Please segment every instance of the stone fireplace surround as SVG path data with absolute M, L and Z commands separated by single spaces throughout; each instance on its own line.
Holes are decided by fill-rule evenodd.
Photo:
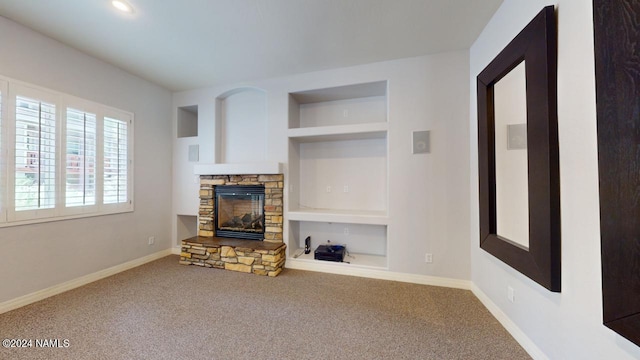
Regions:
M 265 226 L 264 240 L 271 242 L 283 242 L 283 191 L 284 183 L 282 174 L 276 174 L 274 175 L 200 175 L 200 182 L 199 232 L 198 230 L 198 236 L 210 237 L 214 237 L 214 216 L 215 218 L 214 189 L 215 186 L 236 185 L 244 186 L 253 185 L 263 185 L 265 188 L 265 200 L 264 204 Z
M 186 265 L 193 265 L 272 276 L 276 276 L 281 272 L 285 262 L 285 251 L 286 246 L 283 242 L 283 198 L 284 178 L 283 174 L 244 174 L 240 175 L 200 175 L 200 199 L 198 228 L 198 236 L 182 241 L 180 263 Z M 215 186 L 224 186 L 227 185 L 263 185 L 265 189 L 264 216 L 265 226 L 264 241 L 231 239 L 215 237 L 214 220 L 215 216 L 214 191 Z

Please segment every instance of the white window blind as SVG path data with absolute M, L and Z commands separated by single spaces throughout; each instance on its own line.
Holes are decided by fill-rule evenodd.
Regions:
M 96 114 L 94 114 L 71 108 L 67 108 L 66 115 L 66 147 L 65 192 L 65 203 L 67 207 L 95 205 L 96 199 Z
M 15 123 L 15 180 L 14 195 L 16 211 L 46 209 L 55 208 L 56 190 L 56 105 L 28 97 L 16 96 Z
M 103 171 L 104 175 L 103 194 L 103 203 L 107 204 L 124 203 L 128 202 L 128 165 L 129 161 L 128 156 L 128 121 L 105 117 L 103 138 L 104 144 L 104 155 Z

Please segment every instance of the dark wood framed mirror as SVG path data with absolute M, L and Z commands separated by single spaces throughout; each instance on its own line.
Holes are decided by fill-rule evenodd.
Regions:
M 477 77 L 479 169 L 480 247 L 549 290 L 559 292 L 561 288 L 560 196 L 557 121 L 557 30 L 554 6 L 547 6 L 535 17 Z M 495 98 L 499 94 L 512 93 L 516 91 L 496 91 L 496 85 L 517 69 L 521 69 L 524 62 L 524 102 L 522 112 L 526 127 L 526 153 L 519 155 L 524 163 L 518 167 L 524 168 L 522 201 L 502 201 L 501 198 L 512 199 L 511 193 L 500 187 L 509 186 L 511 173 L 507 169 L 506 182 L 498 179 L 497 172 L 504 172 L 500 154 L 507 145 L 496 139 L 503 139 L 507 128 L 501 124 L 496 104 L 514 101 Z M 508 226 L 512 222 L 510 218 L 500 218 L 515 213 L 523 213 L 522 226 L 516 226 L 515 232 L 524 230 L 523 240 L 510 238 Z M 526 202 L 523 211 L 510 208 Z
M 640 159 L 638 152 L 640 141 L 640 98 L 637 93 L 640 83 L 640 61 L 638 57 L 638 40 L 640 36 L 640 2 L 633 0 L 612 1 L 594 0 L 593 4 L 598 151 L 602 277 L 603 315 L 603 324 L 640 347 L 640 204 L 638 200 L 640 185 Z

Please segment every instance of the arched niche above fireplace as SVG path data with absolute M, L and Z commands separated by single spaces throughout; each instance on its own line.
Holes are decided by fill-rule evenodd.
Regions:
M 266 91 L 253 87 L 242 87 L 227 91 L 220 95 L 216 99 L 216 163 L 254 163 L 266 160 L 267 147 L 266 132 L 268 123 Z

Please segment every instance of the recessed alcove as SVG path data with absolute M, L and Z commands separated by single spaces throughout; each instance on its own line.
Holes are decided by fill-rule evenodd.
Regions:
M 198 136 L 198 105 L 193 105 L 189 106 L 178 107 L 177 112 L 177 138 L 189 137 L 193 137 Z
M 216 163 L 254 163 L 266 160 L 267 143 L 266 139 L 267 127 L 267 101 L 266 92 L 257 88 L 238 88 L 226 92 L 216 98 L 216 155 Z
M 177 240 L 179 241 L 197 236 L 198 226 L 197 216 L 189 215 L 177 215 L 177 229 L 176 227 L 177 235 Z
M 289 248 L 289 263 L 293 266 L 302 266 L 315 261 L 312 253 L 306 254 L 301 253 L 306 237 L 311 236 L 311 247 L 315 248 L 330 239 L 333 243 L 346 245 L 349 256 L 345 261 L 351 266 L 385 269 L 388 265 L 387 258 L 389 245 L 387 240 L 388 224 L 388 121 L 387 81 L 377 81 L 301 91 L 289 93 L 288 103 L 289 123 L 288 135 L 289 141 L 289 194 L 287 208 Z

